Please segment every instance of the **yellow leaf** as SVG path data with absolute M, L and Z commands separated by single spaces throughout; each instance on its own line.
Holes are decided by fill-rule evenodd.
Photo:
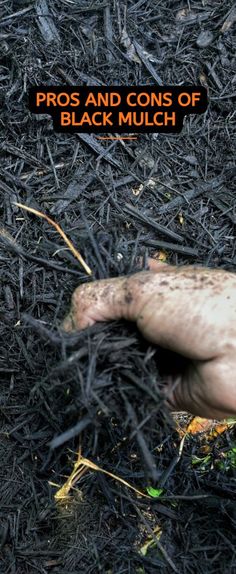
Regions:
M 146 542 L 144 544 L 140 549 L 140 554 L 143 554 L 141 555 L 146 556 L 147 552 L 150 547 L 155 546 L 155 540 L 152 539 L 154 538 L 148 538 Z M 153 529 L 153 532 L 156 536 L 158 540 L 160 539 L 162 532 L 162 530 L 160 526 L 158 526 Z
M 158 251 L 153 254 L 153 258 L 163 262 L 166 262 L 167 258 L 167 254 L 163 251 Z
M 186 432 L 190 434 L 194 435 L 201 432 L 205 432 L 212 428 L 213 424 L 214 424 L 212 420 L 206 419 L 197 416 L 192 419 L 187 427 Z

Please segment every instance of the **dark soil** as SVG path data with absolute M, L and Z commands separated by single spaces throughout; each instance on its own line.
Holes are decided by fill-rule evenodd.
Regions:
M 63 336 L 58 328 L 69 307 L 71 294 L 76 286 L 89 279 L 55 230 L 44 221 L 24 212 L 13 204 L 19 201 L 49 214 L 60 224 L 93 270 L 93 278 L 111 277 L 137 270 L 137 258 L 142 256 L 145 268 L 147 256 L 163 250 L 173 264 L 201 264 L 236 271 L 235 230 L 236 215 L 235 192 L 235 7 L 232 1 L 156 2 L 140 0 L 93 2 L 85 0 L 39 1 L 5 0 L 0 3 L 0 151 L 0 202 L 1 218 L 0 241 L 0 329 L 1 339 L 0 362 L 1 383 L 0 402 L 1 463 L 0 476 L 0 574 L 144 574 L 177 572 L 183 574 L 232 574 L 236 572 L 235 539 L 236 514 L 235 499 L 235 470 L 233 426 L 213 441 L 197 436 L 187 438 L 179 459 L 180 439 L 174 423 L 164 409 L 161 393 L 167 364 L 177 360 L 143 341 L 134 326 L 120 322 L 98 325 L 74 336 Z M 201 84 L 208 88 L 209 106 L 205 115 L 187 117 L 180 135 L 145 134 L 132 141 L 100 141 L 93 135 L 54 134 L 50 117 L 33 115 L 28 111 L 27 96 L 29 87 L 40 84 L 71 85 L 148 84 Z M 105 474 L 88 470 L 78 482 L 66 503 L 56 503 L 53 495 L 71 473 L 80 445 L 83 456 L 144 492 L 149 485 L 163 489 L 160 498 L 145 499 Z M 162 534 L 144 555 L 139 551 L 158 526 Z M 193 465 L 193 456 L 203 457 L 204 444 L 210 443 L 210 459 Z M 127 31 L 131 47 L 123 42 Z

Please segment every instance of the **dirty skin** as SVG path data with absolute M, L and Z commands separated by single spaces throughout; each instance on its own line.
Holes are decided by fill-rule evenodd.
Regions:
M 131 276 L 102 280 L 79 286 L 73 294 L 70 313 L 63 322 L 63 330 L 70 331 L 83 329 L 99 321 L 107 321 L 121 318 L 136 322 L 138 328 L 146 339 L 153 343 L 183 355 L 191 361 L 188 372 L 182 378 L 170 400 L 171 404 L 190 412 L 211 418 L 220 418 L 236 413 L 236 275 L 224 270 L 189 266 L 179 267 L 151 264 L 151 271 L 142 271 Z

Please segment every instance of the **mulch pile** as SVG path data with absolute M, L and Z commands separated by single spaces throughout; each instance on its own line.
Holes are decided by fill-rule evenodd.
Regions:
M 54 229 L 44 221 L 19 209 L 14 202 L 21 202 L 47 213 L 59 223 L 92 269 L 94 278 L 112 277 L 136 271 L 140 256 L 145 268 L 148 255 L 164 252 L 168 262 L 222 267 L 236 271 L 235 232 L 235 119 L 233 114 L 236 93 L 234 24 L 236 12 L 232 1 L 154 2 L 150 0 L 106 1 L 69 0 L 3 1 L 0 8 L 0 148 L 1 152 L 0 179 L 0 334 L 1 338 L 0 447 L 0 574 L 146 574 L 177 572 L 183 574 L 235 574 L 235 467 L 233 426 L 212 441 L 200 435 L 187 437 L 181 453 L 179 433 L 163 406 L 162 391 L 167 364 L 177 367 L 178 359 L 143 341 L 134 326 L 120 322 L 100 324 L 73 336 L 63 335 L 58 327 L 69 308 L 71 293 L 80 283 L 90 280 Z M 199 85 L 208 87 L 209 107 L 204 115 L 186 117 L 181 135 L 144 134 L 131 141 L 102 141 L 89 134 L 54 134 L 50 116 L 30 114 L 27 99 L 28 87 L 42 84 L 68 85 Z M 144 498 L 105 473 L 88 469 L 71 491 L 69 500 L 56 502 L 53 496 L 71 473 L 80 447 L 83 457 L 147 494 L 147 487 L 162 489 L 159 497 Z

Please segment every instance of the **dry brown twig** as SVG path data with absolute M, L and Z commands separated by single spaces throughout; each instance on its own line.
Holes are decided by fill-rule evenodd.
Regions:
M 76 461 L 72 472 L 62 487 L 57 491 L 55 495 L 55 499 L 59 501 L 67 499 L 69 495 L 71 488 L 74 488 L 76 484 L 86 471 L 89 468 L 95 471 L 101 472 L 114 479 L 136 492 L 136 494 L 146 498 L 151 498 L 150 496 L 142 492 L 133 486 L 128 482 L 120 477 L 106 470 L 101 468 L 97 465 L 91 461 L 85 458 L 81 454 L 81 449 L 78 450 L 78 456 Z M 56 486 L 54 483 L 50 482 L 51 485 Z
M 80 263 L 88 275 L 92 275 L 92 271 L 83 258 L 79 252 L 74 246 L 70 240 L 61 228 L 58 223 L 57 223 L 45 214 L 35 209 L 20 203 L 14 202 L 15 205 L 20 208 L 46 220 L 50 225 L 52 225 L 61 236 L 73 254 Z

